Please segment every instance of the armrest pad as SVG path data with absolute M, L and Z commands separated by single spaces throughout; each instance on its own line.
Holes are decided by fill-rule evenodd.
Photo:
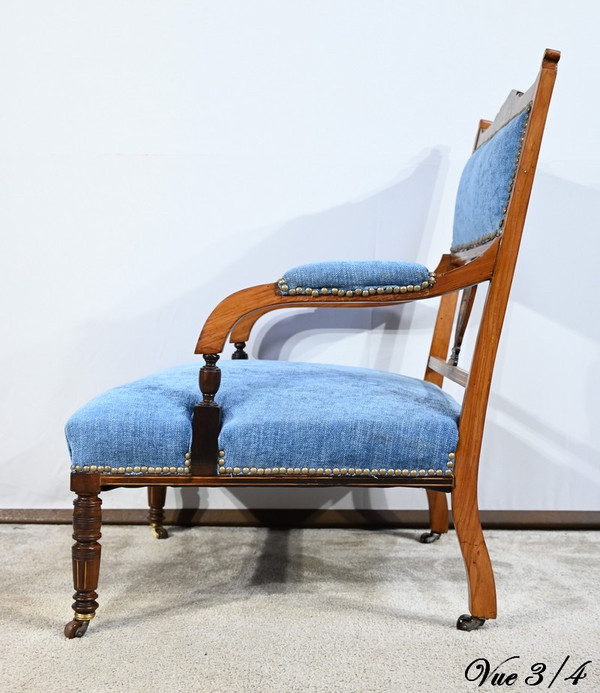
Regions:
M 277 287 L 283 295 L 306 295 L 316 297 L 321 295 L 362 296 L 412 292 L 430 288 L 435 283 L 435 276 L 423 265 L 411 262 L 387 261 L 336 261 L 307 264 L 295 267 L 287 271 L 277 283 Z

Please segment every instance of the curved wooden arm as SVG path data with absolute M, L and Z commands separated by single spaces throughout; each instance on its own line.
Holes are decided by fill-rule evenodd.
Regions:
M 233 343 L 248 342 L 250 334 L 255 324 L 261 317 L 270 312 L 288 306 L 271 306 L 255 310 L 247 314 L 235 323 L 229 337 L 229 342 Z
M 352 308 L 394 305 L 443 295 L 490 279 L 494 269 L 500 239 L 495 239 L 483 252 L 479 249 L 479 255 L 471 259 L 468 253 L 457 255 L 449 254 L 443 256 L 436 270 L 436 284 L 432 287 L 418 292 L 399 294 L 377 294 L 367 297 L 324 295 L 281 295 L 275 283 L 255 286 L 233 293 L 220 302 L 207 319 L 197 342 L 195 353 L 214 354 L 222 352 L 228 335 L 232 334 L 231 341 L 241 342 L 246 341 L 252 327 L 261 316 L 273 310 L 290 307 L 307 307 Z
M 273 310 L 292 307 L 360 307 L 373 306 L 373 301 L 368 298 L 340 297 L 330 295 L 315 297 L 307 295 L 290 296 L 281 294 L 274 283 L 247 288 L 231 294 L 218 304 L 205 323 L 198 340 L 195 353 L 202 354 L 222 352 L 227 337 L 237 323 L 242 323 L 239 334 L 245 329 L 249 332 L 254 323 L 264 314 Z M 412 294 L 403 299 L 393 294 L 394 302 L 410 301 Z M 235 341 L 247 341 L 240 338 Z M 242 321 L 246 321 L 244 329 Z M 381 295 L 375 297 L 381 299 Z
M 229 337 L 229 343 L 247 342 L 254 326 L 258 320 L 266 314 L 275 310 L 292 306 L 285 304 L 279 304 L 255 309 L 247 313 L 234 324 Z M 470 260 L 469 253 L 460 256 L 448 254 L 443 256 L 435 273 L 443 280 L 445 273 L 463 265 L 466 260 Z M 373 307 L 374 300 L 370 298 L 366 303 L 360 303 L 355 299 L 351 306 L 340 304 L 339 299 L 335 299 L 335 305 L 332 304 L 328 307 Z M 411 295 L 410 301 L 416 298 L 431 298 L 434 294 L 430 291 L 426 291 L 420 296 Z M 490 257 L 497 252 L 497 240 L 494 244 L 490 244 Z M 477 283 L 488 278 L 484 268 L 484 279 L 478 279 Z M 386 302 L 389 303 L 391 297 L 388 296 Z M 403 301 L 410 300 L 405 297 Z M 478 250 L 481 255 L 481 249 Z

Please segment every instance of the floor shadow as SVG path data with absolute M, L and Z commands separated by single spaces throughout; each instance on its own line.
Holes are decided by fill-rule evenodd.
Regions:
M 191 527 L 201 519 L 203 512 L 208 506 L 208 492 L 206 488 L 192 487 L 179 488 L 182 506 L 177 512 L 176 523 L 177 527 Z
M 269 528 L 266 533 L 262 548 L 256 564 L 256 568 L 249 585 L 262 587 L 267 593 L 281 592 L 284 585 L 288 582 L 291 554 L 296 552 L 289 550 L 293 535 L 287 530 Z

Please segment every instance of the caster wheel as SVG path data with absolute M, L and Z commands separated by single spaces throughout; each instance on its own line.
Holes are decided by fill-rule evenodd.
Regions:
M 66 638 L 70 639 L 77 638 L 81 638 L 86 632 L 89 624 L 89 620 L 79 620 L 75 619 L 67 623 L 64 629 L 64 634 Z
M 168 538 L 168 531 L 162 526 L 154 526 L 151 528 L 153 534 L 155 538 L 160 539 L 164 539 Z
M 441 534 L 440 533 L 429 531 L 431 532 L 426 532 L 422 534 L 419 539 L 420 543 L 430 544 L 440 539 Z
M 466 631 L 470 631 L 475 630 L 481 628 L 484 624 L 486 619 L 484 618 L 475 617 L 469 614 L 463 614 L 458 618 L 456 626 L 458 630 Z

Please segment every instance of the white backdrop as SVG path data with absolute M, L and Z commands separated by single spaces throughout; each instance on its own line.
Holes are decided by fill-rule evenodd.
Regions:
M 490 509 L 600 509 L 600 448 L 597 435 L 600 384 L 597 255 L 599 251 L 600 147 L 598 128 L 597 30 L 600 14 L 597 2 L 478 2 L 304 1 L 53 0 L 3 0 L 0 27 L 1 330 L 0 351 L 0 508 L 69 508 L 68 459 L 62 428 L 70 413 L 100 391 L 170 365 L 191 360 L 197 334 L 210 308 L 230 291 L 277 279 L 291 265 L 322 259 L 384 258 L 422 261 L 432 267 L 449 245 L 454 195 L 480 117 L 493 117 L 509 89 L 530 86 L 546 46 L 564 51 L 495 376 L 483 453 L 480 506 Z M 259 325 L 249 350 L 254 356 L 342 362 L 422 374 L 436 306 L 423 304 L 402 309 L 276 313 Z M 168 504 L 210 507 L 424 507 L 424 491 L 300 490 L 170 492 Z M 105 507 L 141 507 L 146 503 L 143 490 L 105 493 Z

